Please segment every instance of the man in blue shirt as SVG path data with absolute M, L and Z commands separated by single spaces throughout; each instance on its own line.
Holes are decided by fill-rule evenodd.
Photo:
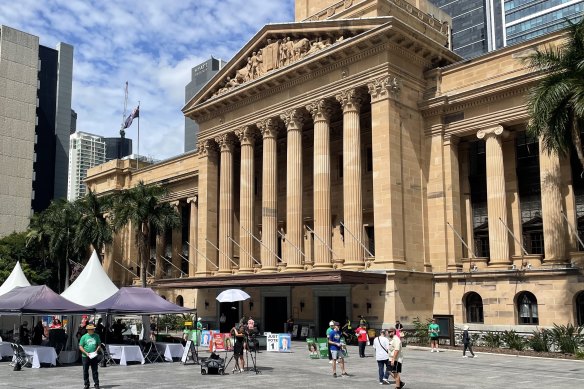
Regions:
M 328 337 L 328 341 L 332 357 L 332 365 L 333 377 L 337 378 L 336 369 L 337 360 L 339 360 L 341 367 L 342 376 L 348 376 L 345 370 L 341 339 L 341 334 L 338 322 L 334 322 L 334 329 L 330 333 Z

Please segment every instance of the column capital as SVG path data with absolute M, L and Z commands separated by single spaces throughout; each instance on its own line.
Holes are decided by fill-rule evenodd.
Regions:
M 460 140 L 460 138 L 454 135 L 449 134 L 445 134 L 443 140 L 443 145 L 446 146 L 456 146 L 459 144 Z
M 195 196 L 187 198 L 186 202 L 188 203 L 186 204 L 192 204 L 197 205 L 198 203 L 198 197 L 196 194 Z
M 493 137 L 502 136 L 500 137 L 505 138 L 508 136 L 509 132 L 504 129 L 502 125 L 498 125 L 496 126 L 490 127 L 482 129 L 477 132 L 477 138 L 482 139 L 487 138 L 490 136 L 495 136 Z
M 217 143 L 212 139 L 203 139 L 205 140 L 200 140 L 197 145 L 197 149 L 200 155 L 204 157 L 207 157 L 215 154 L 218 150 Z
M 244 126 L 239 129 L 235 131 L 235 135 L 239 138 L 241 145 L 254 145 L 256 141 L 257 137 L 257 133 L 254 126 Z
M 334 96 L 341 105 L 343 112 L 354 111 L 359 111 L 362 103 L 363 103 L 363 98 L 360 92 L 357 89 L 353 88 L 342 91 Z
M 318 99 L 306 105 L 306 110 L 310 113 L 313 118 L 314 122 L 322 121 L 329 122 L 331 116 L 333 112 L 333 105 L 330 100 L 326 99 Z
M 261 121 L 256 124 L 259 129 L 261 134 L 264 139 L 269 138 L 276 138 L 278 133 L 279 127 L 279 122 L 274 118 L 269 118 Z
M 177 209 L 181 207 L 181 202 L 180 200 L 177 200 L 173 201 L 169 202 L 169 203 L 173 208 Z
M 371 97 L 371 101 L 375 102 L 389 98 L 395 99 L 398 97 L 401 90 L 402 82 L 400 79 L 392 75 L 388 75 L 377 78 L 373 80 L 367 84 L 368 90 Z
M 304 111 L 299 108 L 295 108 L 288 110 L 281 114 L 280 117 L 284 122 L 287 130 L 302 130 L 302 128 L 306 118 L 305 117 Z
M 221 153 L 226 152 L 233 152 L 235 144 L 235 137 L 233 133 L 229 132 L 216 136 L 215 140 L 219 146 Z

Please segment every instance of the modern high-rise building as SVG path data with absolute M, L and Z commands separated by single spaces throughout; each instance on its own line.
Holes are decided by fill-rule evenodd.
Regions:
M 106 146 L 106 162 L 115 159 L 121 159 L 127 156 L 132 154 L 132 139 L 119 137 L 106 137 L 104 139 Z
M 462 57 L 469 58 L 509 45 L 515 44 L 560 29 L 566 25 L 566 19 L 575 20 L 581 17 L 584 10 L 584 1 L 579 0 L 429 0 L 444 11 L 452 16 L 452 40 L 453 50 Z
M 101 136 L 83 132 L 76 132 L 70 136 L 69 162 L 68 177 L 68 183 L 67 200 L 74 201 L 86 194 L 86 186 L 84 182 L 88 169 L 106 162 L 106 143 Z
M 191 81 L 185 86 L 185 105 L 226 63 L 224 60 L 212 58 L 192 68 L 191 73 Z M 185 118 L 185 142 L 184 151 L 187 152 L 195 149 L 198 132 L 198 127 L 197 123 L 189 118 Z
M 73 46 L 61 42 L 53 49 L 40 45 L 38 37 L 0 24 L 0 183 L 0 236 L 25 229 L 28 225 L 31 214 L 45 209 L 53 198 L 66 197 L 69 134 L 71 127 L 71 98 L 73 55 Z

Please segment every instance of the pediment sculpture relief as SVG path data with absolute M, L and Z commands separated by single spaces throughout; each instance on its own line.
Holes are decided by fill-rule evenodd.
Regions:
M 212 96 L 217 96 L 223 94 L 249 81 L 254 80 L 264 75 L 269 72 L 286 66 L 316 52 L 320 51 L 344 40 L 342 35 L 335 38 L 328 37 L 324 38 L 320 37 L 313 39 L 304 38 L 296 39 L 291 39 L 289 36 L 282 39 L 267 39 L 267 44 L 262 48 L 253 52 L 247 59 L 247 64 L 238 70 L 233 74 L 227 76 L 223 84 Z

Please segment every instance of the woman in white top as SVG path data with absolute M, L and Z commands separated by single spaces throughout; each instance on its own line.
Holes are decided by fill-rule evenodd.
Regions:
M 386 330 L 384 329 L 380 332 L 380 336 L 376 337 L 373 342 L 373 346 L 375 350 L 375 353 L 378 366 L 379 379 L 379 383 L 382 385 L 387 382 L 387 378 L 389 377 L 389 349 L 390 343 L 386 336 Z

